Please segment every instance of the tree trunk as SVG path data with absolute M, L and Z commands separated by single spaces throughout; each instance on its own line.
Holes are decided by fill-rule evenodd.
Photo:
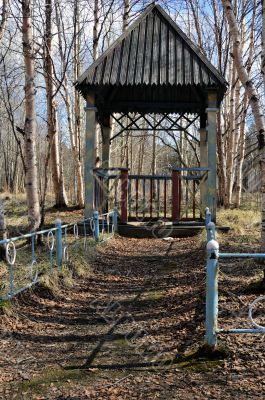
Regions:
M 230 207 L 232 202 L 233 179 L 234 159 L 235 132 L 235 89 L 237 76 L 236 75 L 236 70 L 235 63 L 233 63 L 233 68 L 231 86 L 230 102 L 229 129 L 228 135 L 227 158 L 227 191 L 228 197 L 226 206 Z
M 84 198 L 84 188 L 83 179 L 82 166 L 80 158 L 78 134 L 78 130 L 74 130 L 71 112 L 71 107 L 70 96 L 68 86 L 68 81 L 66 72 L 65 72 L 63 84 L 63 89 L 64 93 L 63 98 L 66 108 L 67 114 L 68 127 L 70 136 L 71 144 L 75 165 L 76 172 L 77 176 L 77 200 L 79 208 L 83 208 L 85 203 Z M 64 72 L 67 66 L 63 49 L 62 45 L 61 28 L 61 24 L 59 12 L 59 4 L 57 1 L 56 8 L 56 20 L 58 28 L 58 34 L 59 52 Z M 77 8 L 74 9 L 77 10 Z M 78 101 L 77 104 L 78 107 Z
M 241 203 L 242 189 L 242 173 L 243 165 L 245 154 L 245 129 L 247 113 L 249 105 L 248 97 L 245 91 L 241 113 L 241 118 L 239 132 L 239 156 L 237 168 L 236 189 L 236 207 L 240 207 Z M 254 51 L 254 38 L 255 28 L 256 12 L 257 0 L 254 0 L 253 5 L 253 13 L 251 27 L 251 31 L 249 41 L 249 54 L 247 64 L 247 72 L 249 75 L 251 70 L 253 61 Z M 244 45 L 245 41 L 244 34 L 244 19 L 243 17 L 242 28 L 242 44 Z M 244 6 L 243 10 L 245 10 L 246 4 L 245 2 L 241 5 Z
M 265 130 L 265 121 L 257 90 L 246 69 L 243 62 L 243 57 L 241 43 L 241 38 L 235 16 L 232 7 L 231 0 L 222 0 L 223 5 L 228 23 L 231 37 L 233 44 L 233 55 L 239 78 L 245 88 L 251 106 L 256 127 L 259 146 L 260 163 L 261 171 L 261 184 L 260 188 L 262 199 L 262 220 L 261 243 L 262 252 L 265 250 L 265 136 L 264 138 Z
M 2 9 L 0 25 L 0 43 L 1 41 L 2 40 L 5 28 L 7 19 L 7 0 L 3 0 Z
M 99 0 L 94 0 L 94 16 L 93 35 L 93 59 L 94 61 L 97 59 L 98 55 L 98 45 L 99 39 L 98 35 L 99 21 Z
M 81 106 L 80 95 L 79 91 L 75 90 L 75 95 L 74 112 L 75 116 L 74 133 L 76 152 L 75 150 L 76 156 L 74 153 L 75 166 L 77 173 L 77 202 L 79 208 L 83 208 L 85 203 L 84 198 L 84 190 L 83 175 L 81 159 Z M 79 0 L 75 0 L 75 18 L 74 47 L 74 64 L 75 82 L 80 75 L 80 19 L 79 12 L 80 14 L 79 4 Z
M 242 171 L 245 153 L 245 123 L 247 114 L 248 104 L 248 98 L 246 92 L 244 97 L 243 104 L 243 110 L 240 124 L 240 128 L 239 149 L 239 157 L 237 169 L 236 186 L 236 194 L 235 203 L 237 208 L 239 208 L 241 204 L 242 186 Z
M 1 43 L 3 36 L 6 24 L 7 14 L 7 0 L 3 0 L 1 17 L 0 28 L 0 43 Z M 0 240 L 2 240 L 6 239 L 6 228 L 4 212 L 4 207 L 1 200 L 0 201 Z M 1 246 L 3 247 L 0 247 L 0 258 L 4 258 L 5 246 Z
M 24 62 L 25 66 L 25 114 L 24 137 L 25 165 L 26 164 L 25 182 L 27 197 L 29 228 L 32 230 L 38 229 L 40 222 L 40 211 L 38 185 L 36 151 L 36 122 L 35 99 L 35 86 L 34 82 L 35 76 L 35 70 L 33 48 L 32 21 L 31 20 L 31 0 L 22 0 L 22 15 L 23 21 L 22 30 L 23 38 L 22 38 Z
M 54 192 L 55 194 L 55 203 L 56 207 L 66 207 L 68 202 L 60 170 L 60 161 L 59 142 L 58 132 L 57 111 L 57 107 L 54 95 L 53 73 L 52 50 L 52 10 L 53 4 L 52 0 L 46 0 L 45 5 L 46 22 L 45 27 L 45 52 L 44 67 L 46 88 L 47 110 L 48 133 L 48 137 L 50 145 L 51 153 L 50 159 Z
M 129 23 L 129 12 L 130 4 L 130 0 L 124 0 L 124 4 L 123 19 L 123 25 L 122 29 L 123 33 L 128 27 Z
M 262 37 L 261 62 L 261 73 L 263 78 L 264 90 L 265 88 L 265 1 L 263 0 L 261 0 L 262 6 Z

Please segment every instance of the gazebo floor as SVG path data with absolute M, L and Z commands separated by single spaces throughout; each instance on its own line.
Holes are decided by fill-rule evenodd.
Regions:
M 118 232 L 120 236 L 128 237 L 141 238 L 162 238 L 171 237 L 175 238 L 188 237 L 194 236 L 202 232 L 205 228 L 205 222 L 196 220 L 197 221 L 183 221 L 172 224 L 172 222 L 152 221 L 144 222 L 146 221 L 130 221 L 128 224 L 120 222 L 118 225 Z M 217 230 L 224 232 L 228 232 L 230 228 L 225 226 L 217 226 Z

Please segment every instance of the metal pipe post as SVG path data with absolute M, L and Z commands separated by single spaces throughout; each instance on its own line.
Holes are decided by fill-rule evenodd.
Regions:
M 216 238 L 216 227 L 214 223 L 213 222 L 209 222 L 206 227 L 207 231 L 207 243 L 212 240 L 215 240 Z
M 98 211 L 94 211 L 93 215 L 94 225 L 94 236 L 97 243 L 99 240 L 99 215 Z
M 205 209 L 205 217 L 206 227 L 211 221 L 211 213 L 208 207 Z
M 213 349 L 217 344 L 217 337 L 216 333 L 217 329 L 218 307 L 218 268 L 219 248 L 219 244 L 214 240 L 212 240 L 207 243 L 207 259 L 206 282 L 206 332 L 205 339 L 206 345 Z
M 56 219 L 55 223 L 56 231 L 56 263 L 57 267 L 60 267 L 62 264 L 63 255 L 62 236 L 62 224 L 60 219 Z
M 113 214 L 113 218 L 112 216 L 113 220 L 114 232 L 117 233 L 118 233 L 118 211 L 117 207 L 114 207 Z

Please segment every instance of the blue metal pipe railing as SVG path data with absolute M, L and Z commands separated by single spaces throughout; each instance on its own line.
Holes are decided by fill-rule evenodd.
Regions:
M 209 347 L 214 348 L 217 344 L 217 334 L 265 334 L 265 327 L 258 324 L 253 320 L 252 313 L 255 305 L 259 302 L 265 300 L 265 296 L 261 296 L 249 305 L 249 311 L 248 316 L 250 323 L 255 327 L 251 328 L 225 329 L 218 329 L 218 285 L 219 259 L 226 259 L 234 258 L 245 259 L 265 259 L 265 253 L 219 253 L 219 245 L 216 240 L 216 231 L 215 224 L 211 220 L 211 215 L 209 210 L 207 207 L 205 220 L 207 233 L 207 254 L 206 277 L 206 319 L 205 326 L 206 324 L 205 342 Z
M 88 245 L 87 237 L 92 234 L 92 238 L 97 242 L 101 242 L 112 238 L 117 230 L 118 212 L 116 208 L 108 213 L 101 215 L 96 211 L 92 217 L 76 223 L 66 224 L 62 225 L 61 220 L 57 218 L 54 228 L 46 229 L 3 240 L 0 241 L 0 245 L 5 246 L 6 254 L 6 261 L 8 268 L 8 293 L 0 297 L 2 300 L 10 298 L 30 287 L 39 281 L 39 258 L 37 254 L 37 238 L 41 236 L 45 241 L 48 251 L 48 257 L 49 273 L 53 272 L 54 253 L 55 253 L 56 267 L 61 268 L 63 264 L 67 263 L 69 259 L 69 250 L 70 246 L 68 240 L 71 232 L 73 236 L 73 240 L 72 247 L 75 246 L 75 253 L 78 255 L 80 243 L 79 227 L 83 226 L 83 248 L 86 252 Z M 29 266 L 17 266 L 17 249 L 15 243 L 18 241 L 27 241 L 30 240 L 31 256 L 31 261 Z M 23 268 L 26 268 L 29 282 L 22 282 L 15 279 L 16 272 L 21 272 Z M 102 231 L 100 236 L 100 222 L 102 227 Z M 105 222 L 107 225 L 107 231 L 104 227 Z M 90 234 L 88 227 L 92 230 Z

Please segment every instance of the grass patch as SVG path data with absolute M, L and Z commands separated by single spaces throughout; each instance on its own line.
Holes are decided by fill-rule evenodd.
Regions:
M 13 309 L 12 304 L 10 300 L 1 300 L 0 303 L 0 315 L 4 315 L 11 316 L 13 313 Z
M 45 389 L 48 389 L 51 385 L 60 387 L 62 384 L 67 384 L 71 385 L 71 381 L 79 381 L 83 379 L 87 379 L 88 374 L 83 370 L 77 369 L 73 370 L 57 369 L 47 369 L 42 372 L 42 375 L 33 378 L 28 381 L 24 381 L 21 383 L 14 383 L 19 390 L 25 394 L 30 391 L 32 393 L 39 394 L 43 394 Z
M 186 353 L 177 364 L 177 368 L 182 369 L 190 370 L 195 372 L 199 372 L 208 371 L 224 365 L 224 361 L 229 355 L 229 349 L 222 345 L 218 345 L 214 350 L 205 345 L 204 345 Z
M 146 294 L 144 298 L 144 300 L 151 301 L 156 301 L 161 299 L 165 296 L 164 295 L 162 291 L 151 291 L 147 293 Z
M 248 210 L 234 209 L 232 210 L 228 209 L 220 209 L 217 216 L 218 224 L 221 225 L 228 225 L 235 233 L 240 234 L 244 234 L 250 230 L 254 230 L 259 231 L 260 227 L 261 216 L 259 211 L 252 210 Z

